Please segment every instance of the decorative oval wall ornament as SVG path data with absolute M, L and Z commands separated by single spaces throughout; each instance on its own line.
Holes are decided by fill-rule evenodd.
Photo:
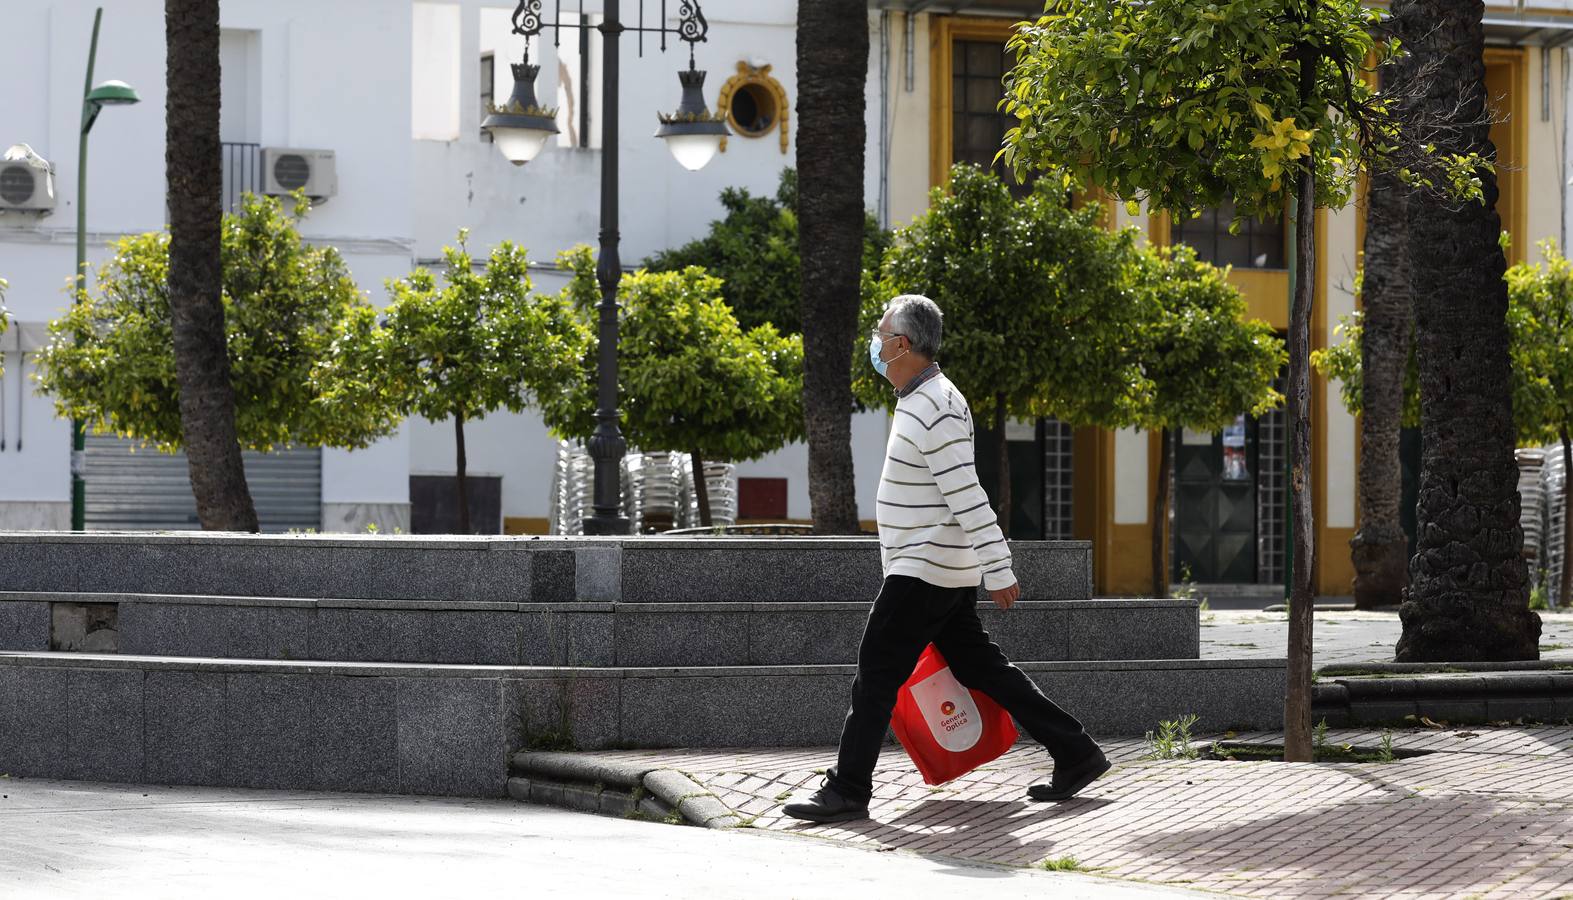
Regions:
M 717 113 L 724 116 L 735 131 L 743 137 L 756 138 L 764 137 L 773 130 L 779 130 L 780 151 L 784 155 L 788 150 L 790 105 L 784 88 L 770 73 L 772 66 L 768 63 L 757 68 L 744 61 L 738 61 L 737 74 L 728 79 L 720 88 L 717 104 Z M 723 138 L 719 150 L 725 153 L 728 138 Z

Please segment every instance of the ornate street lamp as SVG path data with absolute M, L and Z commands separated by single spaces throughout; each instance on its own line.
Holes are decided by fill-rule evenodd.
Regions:
M 534 83 L 539 67 L 529 64 L 529 39 L 551 26 L 555 41 L 562 28 L 595 28 L 603 35 L 602 74 L 603 139 L 602 143 L 600 248 L 597 270 L 602 299 L 598 306 L 598 362 L 597 425 L 588 445 L 595 467 L 593 514 L 584 521 L 584 532 L 593 535 L 627 534 L 629 522 L 620 513 L 621 462 L 627 447 L 618 425 L 618 323 L 617 284 L 621 274 L 618 225 L 618 137 L 619 39 L 626 30 L 638 34 L 641 57 L 645 33 L 657 34 L 664 53 L 669 33 L 690 45 L 689 69 L 678 74 L 684 92 L 677 113 L 661 116 L 656 136 L 665 139 L 674 157 L 687 170 L 701 169 L 714 155 L 728 129 L 723 120 L 710 113 L 701 95 L 705 72 L 694 69 L 694 46 L 707 39 L 708 25 L 696 0 L 678 2 L 676 28 L 667 26 L 663 0 L 661 21 L 654 27 L 645 27 L 641 0 L 639 26 L 622 25 L 618 0 L 605 0 L 603 22 L 596 26 L 585 25 L 581 0 L 578 22 L 563 22 L 558 0 L 555 23 L 542 21 L 542 0 L 521 0 L 512 16 L 512 33 L 525 37 L 524 62 L 513 66 L 515 86 L 507 106 L 493 109 L 484 122 L 507 159 L 520 165 L 534 158 L 556 130 L 554 110 L 542 109 L 536 99 Z

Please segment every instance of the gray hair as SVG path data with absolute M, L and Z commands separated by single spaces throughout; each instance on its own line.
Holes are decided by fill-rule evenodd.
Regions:
M 887 303 L 884 311 L 890 316 L 892 332 L 907 337 L 911 344 L 913 352 L 931 360 L 937 356 L 941 343 L 943 313 L 935 302 L 924 296 L 916 294 L 904 294 L 894 298 Z

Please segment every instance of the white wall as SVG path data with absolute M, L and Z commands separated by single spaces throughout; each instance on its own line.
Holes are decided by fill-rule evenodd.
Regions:
M 332 149 L 337 153 L 339 195 L 314 211 L 301 228 L 307 238 L 341 247 L 358 282 L 380 301 L 382 278 L 407 271 L 411 257 L 409 52 L 411 33 L 409 6 L 366 0 L 252 0 L 222 5 L 222 57 L 248 61 L 244 71 L 232 66 L 225 79 L 225 140 L 254 139 L 266 145 Z M 26 141 L 55 165 L 58 208 L 49 217 L 0 216 L 0 275 L 12 283 L 6 302 L 16 320 L 44 322 L 57 317 L 69 299 L 62 289 L 74 266 L 79 100 L 95 4 L 74 0 L 8 7 L 8 30 L 29 40 L 15 40 L 0 61 L 0 75 L 8 85 L 31 85 L 0 92 L 0 145 Z M 109 257 L 108 244 L 125 235 L 157 230 L 165 226 L 163 4 L 154 0 L 120 0 L 105 9 L 93 80 L 121 79 L 137 88 L 141 104 L 104 110 L 93 127 L 89 158 L 88 258 L 94 267 Z M 0 459 L 0 503 L 27 501 L 66 502 L 69 498 L 69 428 L 53 416 L 51 401 L 28 393 L 20 410 L 15 406 L 16 362 L 13 354 L 6 379 L 8 432 L 14 434 L 19 410 L 27 429 L 21 454 L 10 444 Z M 349 497 L 370 502 L 407 503 L 407 440 L 400 436 L 364 452 L 362 459 L 379 458 L 379 465 L 339 465 L 335 450 L 324 455 L 325 499 Z

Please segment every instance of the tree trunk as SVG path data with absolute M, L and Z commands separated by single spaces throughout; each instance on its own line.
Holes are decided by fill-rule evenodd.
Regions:
M 1540 618 L 1527 607 L 1528 580 L 1523 548 L 1511 389 L 1504 254 L 1499 244 L 1498 187 L 1494 172 L 1481 170 L 1485 203 L 1459 203 L 1421 191 L 1411 198 L 1409 215 L 1422 421 L 1422 464 L 1418 504 L 1416 553 L 1410 567 L 1411 583 L 1399 613 L 1404 627 L 1396 649 L 1398 661 L 1489 661 L 1537 659 Z M 1482 6 L 1478 0 L 1398 0 L 1394 13 L 1411 11 L 1427 26 L 1410 45 L 1419 65 L 1435 66 L 1435 76 L 1416 86 L 1415 116 L 1425 141 L 1435 143 L 1440 154 L 1477 152 L 1494 158 L 1485 113 Z
M 704 473 L 704 469 L 701 453 L 697 450 L 693 450 L 690 455 L 695 495 L 699 517 L 700 525 L 708 529 L 713 526 L 712 514 L 708 493 L 708 486 Z
M 840 1 L 798 4 L 797 55 L 798 88 L 797 161 L 799 176 L 798 209 L 801 268 L 800 302 L 804 347 L 804 412 L 809 455 L 809 492 L 815 532 L 829 534 L 858 533 L 859 527 L 851 445 L 851 366 L 859 306 L 864 226 L 865 86 L 869 52 L 867 5 Z
M 1159 429 L 1161 445 L 1157 485 L 1153 501 L 1151 553 L 1152 575 L 1152 596 L 1156 599 L 1167 599 L 1169 582 L 1165 545 L 1170 480 L 1172 476 L 1171 463 L 1171 451 L 1172 431 L 1166 428 Z
M 1011 478 L 1008 443 L 1006 429 L 1006 413 L 1005 398 L 1003 394 L 996 394 L 994 432 L 997 439 L 997 453 L 998 471 L 997 475 L 998 523 L 1003 536 L 1008 539 L 1011 535 Z
M 1399 439 L 1405 402 L 1404 387 L 1413 317 L 1413 305 L 1408 240 L 1407 203 L 1411 190 L 1390 171 L 1373 173 L 1367 194 L 1367 226 L 1365 231 L 1362 300 L 1364 308 L 1362 354 L 1363 405 L 1359 464 L 1357 470 L 1360 527 L 1350 542 L 1355 573 L 1353 591 L 1356 608 L 1365 609 L 1398 605 L 1407 582 L 1407 537 L 1401 525 L 1400 500 L 1402 481 Z M 1412 55 L 1390 63 L 1383 85 L 1402 91 L 1412 77 Z M 1394 35 L 1407 42 L 1414 31 L 1402 17 L 1392 18 Z
M 1412 317 L 1412 303 L 1407 239 L 1406 196 L 1409 189 L 1394 175 L 1383 173 L 1373 176 L 1369 192 L 1362 296 L 1364 307 L 1362 354 L 1363 404 L 1358 484 L 1360 527 L 1350 542 L 1355 573 L 1354 598 L 1358 609 L 1398 605 L 1407 581 L 1407 539 L 1400 520 L 1401 468 L 1398 444 L 1404 405 L 1404 377 L 1407 364 Z
M 461 534 L 472 534 L 467 485 L 467 458 L 464 431 L 464 417 L 461 413 L 455 415 L 457 492 L 458 492 L 459 530 Z
M 1573 447 L 1568 430 L 1564 427 L 1560 433 L 1563 455 L 1563 495 L 1564 515 L 1562 568 L 1556 605 L 1560 607 L 1573 606 L 1573 600 L 1569 596 L 1573 589 L 1573 516 L 1568 516 L 1568 510 L 1573 508 L 1573 477 L 1569 477 L 1573 470 Z
M 221 291 L 222 169 L 220 139 L 220 33 L 218 0 L 166 0 L 166 176 L 170 232 L 168 288 L 183 442 L 199 519 L 204 529 L 255 532 L 260 527 L 246 480 L 237 433 Z
M 1315 173 L 1306 169 L 1297 178 L 1296 240 L 1295 245 L 1296 284 L 1291 308 L 1288 347 L 1288 384 L 1291 502 L 1289 511 L 1293 524 L 1292 563 L 1287 664 L 1288 681 L 1285 708 L 1285 761 L 1310 762 L 1313 754 L 1311 712 L 1314 595 L 1311 589 L 1314 560 L 1314 526 L 1312 506 L 1309 376 L 1310 324 L 1316 279 L 1314 237 L 1315 207 Z

